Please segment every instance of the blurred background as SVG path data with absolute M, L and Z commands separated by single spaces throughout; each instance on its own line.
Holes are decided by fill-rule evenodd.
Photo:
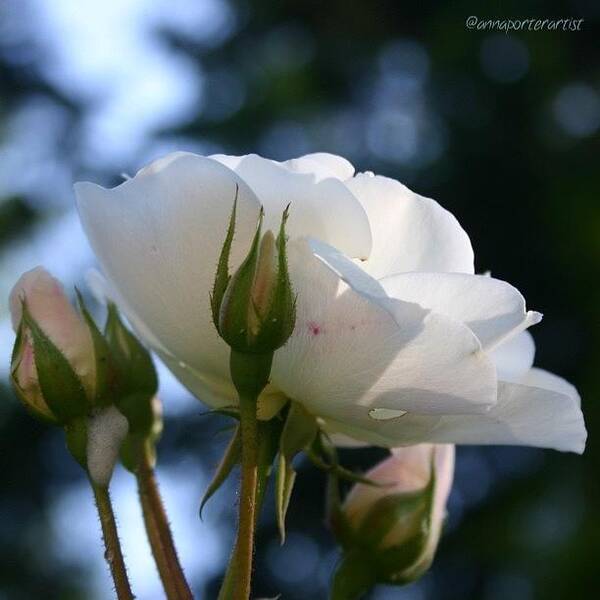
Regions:
M 255 152 L 280 160 L 319 150 L 345 155 L 361 170 L 371 170 L 400 179 L 417 192 L 437 199 L 456 215 L 474 242 L 477 269 L 513 283 L 546 318 L 533 332 L 538 346 L 536 364 L 570 379 L 581 392 L 590 438 L 584 457 L 526 448 L 460 447 L 456 483 L 450 500 L 448 525 L 433 570 L 419 582 L 405 588 L 379 587 L 369 600 L 542 600 L 588 598 L 600 593 L 600 444 L 595 433 L 600 431 L 600 331 L 598 326 L 600 245 L 600 4 L 591 0 L 504 2 L 396 2 L 181 0 L 0 0 L 0 600 L 103 600 L 112 596 L 92 502 L 81 470 L 66 454 L 62 434 L 33 421 L 24 413 L 5 383 L 13 338 L 5 300 L 21 272 L 42 263 L 70 286 L 80 284 L 94 260 L 75 215 L 71 182 L 84 178 L 112 186 L 152 159 L 176 149 L 237 154 Z M 160 368 L 167 426 L 159 450 L 159 477 L 183 561 L 198 598 L 215 598 L 233 537 L 236 477 L 209 503 L 202 523 L 198 517 L 198 502 L 227 440 L 226 421 L 201 415 L 205 409 Z M 257 556 L 256 596 L 323 600 L 338 554 L 322 518 L 323 476 L 304 464 L 290 511 L 288 543 L 280 549 L 269 505 L 263 516 Z M 148 551 L 132 478 L 120 468 L 114 479 L 114 496 L 134 588 L 141 600 L 164 598 Z M 468 16 L 505 18 L 584 18 L 581 31 L 503 33 L 466 30 L 465 21 Z M 376 455 L 346 453 L 348 464 L 365 467 Z

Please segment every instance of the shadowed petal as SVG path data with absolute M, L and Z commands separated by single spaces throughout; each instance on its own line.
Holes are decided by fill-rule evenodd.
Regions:
M 480 349 L 479 343 L 468 327 L 449 318 L 407 302 L 373 296 L 359 291 L 369 286 L 359 283 L 355 290 L 331 268 L 312 253 L 308 241 L 290 243 L 290 271 L 295 291 L 298 295 L 296 328 L 288 343 L 275 354 L 272 381 L 290 397 L 303 403 L 308 410 L 319 416 L 332 416 L 343 419 L 357 407 L 367 412 L 371 407 L 414 411 L 420 413 L 448 413 L 484 410 L 496 400 L 496 378 L 493 364 Z M 321 253 L 328 247 L 322 244 Z

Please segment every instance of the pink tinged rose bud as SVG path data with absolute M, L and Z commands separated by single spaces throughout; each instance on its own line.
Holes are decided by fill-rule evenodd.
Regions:
M 11 373 L 14 385 L 20 398 L 33 413 L 43 418 L 53 420 L 57 418 L 43 394 L 36 364 L 34 336 L 31 325 L 36 327 L 35 333 L 47 339 L 62 355 L 79 381 L 87 399 L 91 404 L 96 394 L 96 360 L 92 336 L 88 326 L 68 300 L 60 283 L 40 266 L 21 276 L 13 288 L 9 299 L 12 323 L 17 336 L 12 358 Z M 28 317 L 24 319 L 24 306 Z
M 431 565 L 440 537 L 446 510 L 446 505 L 452 484 L 454 471 L 454 445 L 423 444 L 394 449 L 392 455 L 367 473 L 366 477 L 380 486 L 359 483 L 352 488 L 345 501 L 343 511 L 356 536 L 357 543 L 364 546 L 366 552 L 378 557 L 374 562 L 378 564 L 379 571 L 373 578 L 390 583 L 405 583 L 420 577 Z
M 260 332 L 261 323 L 266 317 L 271 304 L 271 299 L 274 292 L 277 281 L 277 254 L 275 237 L 272 231 L 268 230 L 264 235 L 261 241 L 254 280 L 250 294 L 250 302 L 248 308 L 248 317 L 249 331 L 250 335 L 255 336 Z

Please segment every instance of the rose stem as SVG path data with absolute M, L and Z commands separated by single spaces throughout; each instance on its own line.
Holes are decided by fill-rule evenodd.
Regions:
M 158 486 L 148 448 L 144 450 L 136 474 L 138 489 L 147 534 L 160 577 L 168 600 L 192 600 L 193 596 L 181 567 Z
M 131 590 L 119 540 L 115 518 L 109 494 L 108 487 L 91 483 L 100 520 L 105 548 L 105 558 L 109 566 L 114 583 L 118 600 L 132 600 L 135 598 Z
M 251 588 L 252 566 L 254 546 L 254 536 L 256 516 L 257 457 L 257 406 L 256 399 L 242 394 L 240 398 L 240 407 L 242 454 L 241 485 L 240 492 L 238 537 L 235 550 L 237 563 L 236 576 L 236 599 L 242 600 L 250 598 Z

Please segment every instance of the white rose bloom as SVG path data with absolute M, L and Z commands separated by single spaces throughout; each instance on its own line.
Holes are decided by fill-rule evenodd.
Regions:
M 75 185 L 80 216 L 113 295 L 140 334 L 191 391 L 212 407 L 230 406 L 238 401 L 228 371 L 229 348 L 219 337 L 212 322 L 209 297 L 236 190 L 239 186 L 237 229 L 230 258 L 235 271 L 249 248 L 261 203 L 265 209 L 265 228 L 276 230 L 285 205 L 292 203 L 288 222 L 290 274 L 298 298 L 296 327 L 288 343 L 275 354 L 270 384 L 261 399 L 261 414 L 269 414 L 287 397 L 297 400 L 341 440 L 390 446 L 424 443 L 522 444 L 583 452 L 586 434 L 577 391 L 564 380 L 531 367 L 533 352 L 530 338 L 520 332 L 541 319 L 539 313 L 526 311 L 523 296 L 508 283 L 475 274 L 470 240 L 455 218 L 437 203 L 414 193 L 394 179 L 357 173 L 347 160 L 330 154 L 312 154 L 281 163 L 253 155 L 204 157 L 188 153 L 175 153 L 154 162 L 112 190 L 88 182 Z

